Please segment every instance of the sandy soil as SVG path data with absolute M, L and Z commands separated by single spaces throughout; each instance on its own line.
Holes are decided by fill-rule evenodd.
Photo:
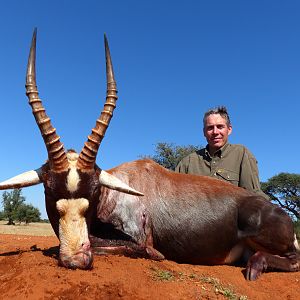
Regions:
M 261 300 L 266 299 L 278 300 L 286 299 L 293 300 L 300 299 L 300 273 L 266 273 L 258 280 L 254 282 L 249 282 L 244 279 L 242 268 L 230 266 L 198 266 L 179 264 L 169 261 L 160 262 L 143 259 L 136 259 L 118 256 L 96 256 L 94 262 L 94 267 L 91 271 L 69 270 L 58 266 L 57 262 L 58 248 L 58 239 L 54 236 L 38 236 L 7 234 L 0 234 L 0 299 L 119 299 L 257 299 Z

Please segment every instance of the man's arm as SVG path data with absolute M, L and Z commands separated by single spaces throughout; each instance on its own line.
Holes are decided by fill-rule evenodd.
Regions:
M 241 165 L 239 186 L 244 188 L 257 194 L 262 196 L 267 199 L 270 200 L 269 198 L 261 189 L 259 178 L 259 173 L 257 163 L 257 161 L 253 154 L 246 148 L 245 149 L 245 150 L 243 158 Z
M 175 172 L 182 173 L 187 173 L 186 166 L 184 162 L 185 159 L 182 159 L 178 164 L 175 169 Z

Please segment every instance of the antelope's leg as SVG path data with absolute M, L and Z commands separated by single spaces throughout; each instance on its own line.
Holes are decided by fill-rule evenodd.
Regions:
M 141 246 L 131 241 L 117 240 L 111 240 L 103 239 L 92 236 L 90 236 L 90 241 L 93 249 L 93 253 L 97 255 L 103 255 L 107 254 L 122 255 L 132 257 L 143 257 L 152 259 L 157 260 L 161 260 L 165 258 L 160 252 L 156 250 L 151 246 Z
M 284 271 L 292 272 L 299 271 L 300 267 L 300 257 L 296 252 L 292 252 L 288 253 L 283 256 L 274 255 L 264 252 L 259 251 L 249 258 L 246 269 L 246 279 L 251 280 L 255 280 L 266 270 L 271 268 L 279 270 Z

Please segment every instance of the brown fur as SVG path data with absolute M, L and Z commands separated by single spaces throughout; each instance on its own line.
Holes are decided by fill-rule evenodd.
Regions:
M 133 205 L 144 205 L 151 221 L 151 230 L 153 237 L 153 247 L 168 258 L 179 262 L 201 264 L 220 264 L 237 261 L 246 253 L 261 251 L 265 254 L 264 258 L 271 268 L 275 268 L 273 254 L 282 257 L 282 261 L 276 261 L 279 269 L 288 269 L 297 270 L 289 266 L 295 263 L 286 258 L 287 253 L 295 251 L 292 222 L 286 213 L 277 206 L 243 189 L 222 181 L 204 176 L 180 174 L 167 170 L 150 160 L 140 160 L 123 164 L 108 171 L 130 186 L 144 193 L 145 197 L 135 197 L 139 200 Z M 103 188 L 98 207 L 98 216 L 101 220 L 103 212 L 107 215 L 116 202 L 125 200 L 135 196 L 128 195 Z M 256 255 L 250 262 L 255 265 L 259 265 L 259 269 L 248 266 L 248 279 L 256 279 L 265 268 L 262 264 L 261 255 Z M 237 246 L 244 251 L 239 256 L 240 251 L 233 251 Z M 256 263 L 256 257 L 260 257 L 259 263 Z
M 58 237 L 60 217 L 55 203 L 63 198 L 71 201 L 81 198 L 88 200 L 89 205 L 85 215 L 86 224 L 95 252 L 104 253 L 120 253 L 148 257 L 154 259 L 161 259 L 165 258 L 184 263 L 203 264 L 217 264 L 234 263 L 248 255 L 248 260 L 246 276 L 251 280 L 255 279 L 268 267 L 284 270 L 295 271 L 299 270 L 299 260 L 294 243 L 293 224 L 287 214 L 277 206 L 243 189 L 219 180 L 203 176 L 180 174 L 167 170 L 150 160 L 140 160 L 123 164 L 108 171 L 127 185 L 143 193 L 143 197 L 130 195 L 101 186 L 99 179 L 100 170 L 97 166 L 94 170 L 84 171 L 77 170 L 76 178 L 77 189 L 68 189 L 67 180 L 70 170 L 58 173 L 50 170 L 47 164 L 42 168 L 41 177 L 45 187 L 46 207 L 49 219 Z M 90 267 L 92 261 L 86 241 L 84 246 L 78 250 L 79 255 L 67 256 L 68 249 L 61 256 L 65 258 L 65 267 Z M 76 160 L 71 163 L 74 166 Z

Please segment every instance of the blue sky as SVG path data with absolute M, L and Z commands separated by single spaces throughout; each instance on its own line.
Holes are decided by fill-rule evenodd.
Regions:
M 66 148 L 73 148 L 80 151 L 103 106 L 105 95 L 105 63 L 103 43 L 103 33 L 108 36 L 119 93 L 118 105 L 110 126 L 100 147 L 97 162 L 105 170 L 124 162 L 134 160 L 143 155 L 153 155 L 156 142 L 169 142 L 181 145 L 189 144 L 206 145 L 202 133 L 202 116 L 207 109 L 220 105 L 227 105 L 233 124 L 233 131 L 230 142 L 244 144 L 253 152 L 259 162 L 260 178 L 262 182 L 281 172 L 299 173 L 298 150 L 300 146 L 299 132 L 300 92 L 300 1 L 223 1 L 203 1 L 199 0 L 171 1 L 124 1 L 80 1 L 72 0 L 32 1 L 1 1 L 0 20 L 1 45 L 0 52 L 1 107 L 0 128 L 1 137 L 0 158 L 0 181 L 4 180 L 27 170 L 39 167 L 47 158 L 46 150 L 28 104 L 24 89 L 26 65 L 33 28 L 38 27 L 37 54 L 37 85 L 44 105 Z M 42 185 L 22 190 L 27 201 L 40 209 L 46 218 Z

